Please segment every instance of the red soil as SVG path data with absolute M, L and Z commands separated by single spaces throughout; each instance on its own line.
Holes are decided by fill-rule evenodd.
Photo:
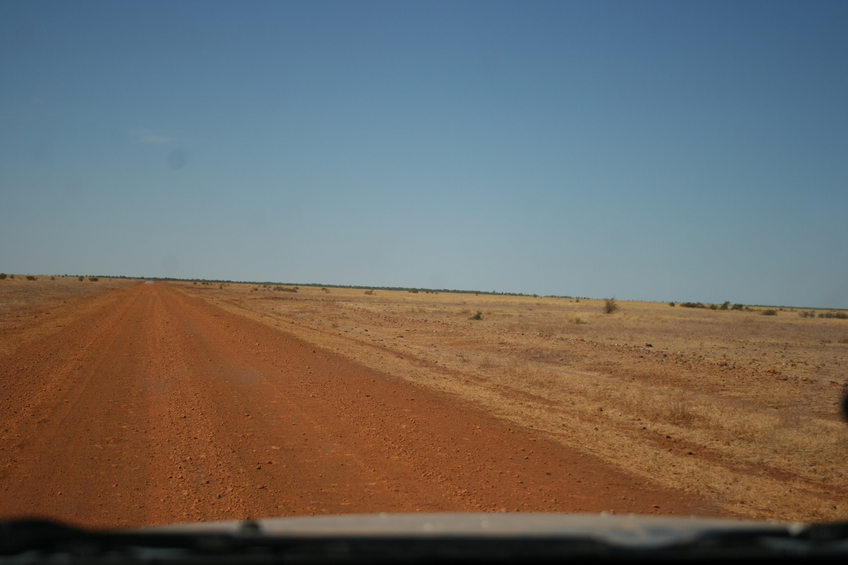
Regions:
M 67 306 L 64 315 L 71 320 L 54 333 L 26 342 L 0 361 L 0 518 L 39 515 L 90 526 L 134 526 L 191 521 L 319 514 L 434 511 L 498 511 L 617 512 L 716 515 L 717 506 L 643 482 L 609 464 L 489 414 L 468 401 L 369 369 L 351 360 L 158 283 L 136 285 L 108 291 L 112 297 L 94 309 L 89 296 Z

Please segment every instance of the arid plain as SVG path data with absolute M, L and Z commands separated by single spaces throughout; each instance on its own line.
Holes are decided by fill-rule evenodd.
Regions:
M 782 308 L 773 316 L 763 315 L 764 306 L 746 310 L 685 308 L 678 305 L 618 301 L 619 311 L 606 315 L 603 300 L 395 291 L 299 287 L 297 294 L 254 285 L 202 286 L 185 284 L 184 288 L 229 310 L 246 315 L 394 375 L 471 400 L 500 417 L 541 432 L 558 441 L 604 459 L 641 478 L 708 498 L 730 513 L 744 517 L 807 520 L 848 518 L 848 428 L 838 408 L 848 380 L 848 320 L 800 316 L 806 309 Z
M 40 514 L 96 525 L 136 525 L 179 521 L 283 515 L 388 511 L 598 511 L 717 515 L 764 519 L 820 521 L 848 518 L 848 429 L 839 412 L 848 355 L 848 320 L 805 315 L 788 307 L 763 316 L 763 308 L 726 310 L 619 301 L 617 311 L 605 314 L 604 301 L 583 299 L 289 286 L 62 278 L 0 280 L 0 516 Z

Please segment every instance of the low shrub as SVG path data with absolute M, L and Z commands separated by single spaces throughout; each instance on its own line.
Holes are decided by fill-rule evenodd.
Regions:
M 98 277 L 90 276 L 89 279 L 90 282 L 97 282 L 99 280 Z
M 692 308 L 705 308 L 704 304 L 699 302 L 684 302 L 679 304 L 681 307 Z
M 844 312 L 828 312 L 824 313 L 819 313 L 819 318 L 825 318 L 832 319 L 830 318 L 841 319 L 848 319 L 848 313 Z
M 27 275 L 26 278 L 28 280 L 33 281 L 37 280 L 37 277 L 31 275 Z
M 761 312 L 761 315 L 770 316 L 776 316 L 778 313 L 776 309 L 766 309 Z
M 605 299 L 604 310 L 605 314 L 610 314 L 614 312 L 619 309 L 619 307 L 614 298 Z
M 3 280 L 7 278 L 7 274 L 5 273 L 0 273 L 0 280 Z
M 482 312 L 480 311 L 478 311 L 469 319 L 474 320 L 482 320 Z
M 297 292 L 297 288 L 293 288 L 281 286 L 275 286 L 273 290 L 275 291 L 286 292 L 296 293 Z

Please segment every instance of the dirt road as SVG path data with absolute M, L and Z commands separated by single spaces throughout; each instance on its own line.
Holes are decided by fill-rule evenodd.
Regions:
M 706 502 L 645 483 L 589 455 L 581 454 L 525 428 L 491 416 L 467 401 L 381 373 L 269 327 L 225 311 L 158 282 L 111 290 L 111 298 L 94 310 L 81 298 L 78 316 L 50 335 L 31 340 L 0 361 L 0 518 L 37 514 L 92 526 L 142 525 L 201 520 L 338 513 L 430 511 L 602 511 L 715 515 L 718 509 Z

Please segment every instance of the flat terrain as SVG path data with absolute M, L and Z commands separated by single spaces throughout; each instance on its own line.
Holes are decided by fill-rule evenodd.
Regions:
M 81 282 L 70 279 L 22 281 L 17 278 L 0 286 L 3 348 L 0 373 L 0 517 L 45 516 L 92 526 L 131 526 L 203 520 L 338 513 L 437 511 L 601 511 L 717 515 L 721 507 L 695 494 L 647 480 L 525 424 L 497 416 L 482 403 L 351 359 L 319 340 L 308 340 L 211 303 L 218 299 L 231 300 L 228 292 L 204 295 L 187 286 L 136 282 Z
M 588 300 L 302 287 L 291 293 L 282 287 L 67 279 L 28 281 L 0 281 L 0 517 L 40 514 L 90 525 L 136 525 L 228 518 L 389 511 L 602 511 L 814 520 L 848 518 L 848 429 L 837 412 L 848 354 L 848 320 L 803 317 L 789 308 L 767 317 L 756 311 L 697 310 L 658 304 L 623 302 L 618 313 L 604 314 L 601 302 Z
M 296 293 L 254 285 L 184 285 L 186 291 L 221 306 L 398 377 L 469 400 L 494 415 L 584 453 L 594 455 L 646 482 L 679 489 L 712 502 L 731 515 L 763 519 L 808 520 L 848 519 L 848 427 L 840 417 L 839 404 L 848 382 L 848 320 L 800 316 L 801 310 L 779 309 L 774 316 L 761 315 L 766 308 L 716 310 L 687 308 L 661 303 L 619 302 L 620 311 L 605 315 L 603 301 L 575 299 L 393 291 L 300 287 Z

